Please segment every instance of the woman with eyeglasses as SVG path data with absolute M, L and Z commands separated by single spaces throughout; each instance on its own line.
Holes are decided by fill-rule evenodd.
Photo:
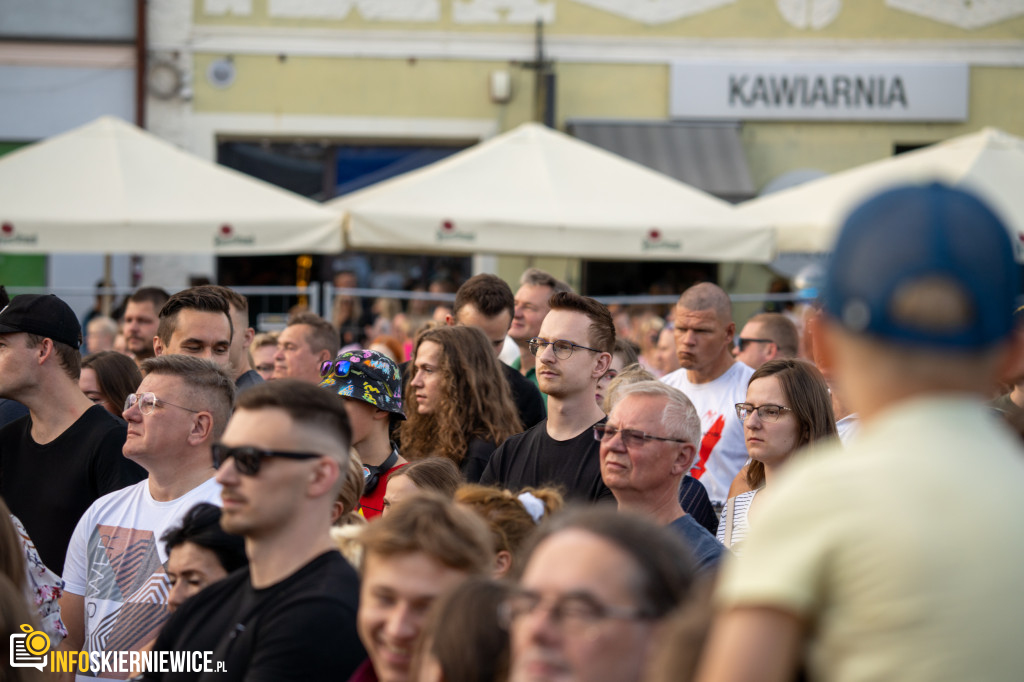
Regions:
M 744 438 L 751 461 L 747 468 L 747 482 L 751 489 L 728 500 L 718 530 L 718 540 L 737 554 L 741 553 L 739 546 L 746 536 L 750 514 L 755 515 L 764 498 L 764 490 L 796 450 L 822 439 L 837 438 L 834 415 L 827 386 L 821 374 L 812 364 L 796 359 L 771 360 L 756 370 L 749 381 L 745 402 L 736 405 L 736 412 L 744 427 Z
M 405 392 L 411 407 L 400 431 L 402 454 L 411 461 L 433 456 L 446 457 L 457 465 L 467 482 L 478 482 L 494 450 L 508 437 L 523 430 L 509 387 L 490 344 L 483 332 L 472 326 L 429 328 L 417 337 L 411 359 L 412 377 Z

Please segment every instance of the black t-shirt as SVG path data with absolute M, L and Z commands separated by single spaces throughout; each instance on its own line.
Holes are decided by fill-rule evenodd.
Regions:
M 513 401 L 516 407 L 524 429 L 528 429 L 534 426 L 546 418 L 546 407 L 542 396 L 536 385 L 525 377 L 517 370 L 500 361 L 499 363 L 511 389 Z
M 123 456 L 122 451 L 126 438 L 127 425 L 100 406 L 91 407 L 61 435 L 45 445 L 36 444 L 31 435 L 31 416 L 26 416 L 0 428 L 0 491 L 12 513 L 21 520 L 45 564 L 57 574 L 62 574 L 68 543 L 81 516 L 97 498 L 142 480 L 148 475 L 143 468 Z
M 460 465 L 460 470 L 467 483 L 478 483 L 495 449 L 494 444 L 479 437 L 473 436 L 468 443 L 467 452 Z
M 346 680 L 367 657 L 356 630 L 359 586 L 358 576 L 350 564 L 336 551 L 328 551 L 277 584 L 257 590 L 251 586 L 249 568 L 242 568 L 187 600 L 168 620 L 156 641 L 153 651 L 212 651 L 211 664 L 215 671 L 219 662 L 224 663 L 224 672 L 145 673 L 143 680 L 230 682 L 286 682 L 290 680 L 305 682 L 327 679 Z
M 483 485 L 497 484 L 514 491 L 527 487 L 560 486 L 565 490 L 566 498 L 570 500 L 595 502 L 615 499 L 601 478 L 599 455 L 599 442 L 595 440 L 592 428 L 587 428 L 580 434 L 566 441 L 557 441 L 547 434 L 546 419 L 525 432 L 511 436 L 491 455 L 490 461 L 480 480 Z

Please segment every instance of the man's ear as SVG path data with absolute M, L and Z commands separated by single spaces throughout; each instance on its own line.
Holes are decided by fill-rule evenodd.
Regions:
M 452 314 L 445 314 L 445 326 L 456 326 L 456 321 Z
M 336 484 L 341 473 L 341 467 L 339 463 L 331 457 L 325 456 L 318 459 L 310 475 L 308 491 L 308 496 L 313 498 L 322 496 L 331 492 Z
M 43 337 L 40 343 L 33 349 L 37 356 L 39 365 L 42 365 L 47 359 L 55 354 L 55 346 L 53 340 L 47 337 Z
M 247 352 L 254 338 L 256 333 L 254 328 L 248 326 L 244 333 L 244 347 Z
M 209 439 L 213 430 L 213 417 L 211 413 L 207 411 L 199 411 L 194 417 L 191 430 L 188 437 L 188 441 L 190 445 L 198 445 Z
M 154 353 L 155 356 L 159 356 L 163 354 L 165 349 L 161 340 L 158 336 L 154 336 L 152 341 Z
M 610 366 L 612 358 L 612 353 L 603 352 L 598 355 L 597 362 L 592 373 L 592 378 L 600 379 L 608 370 Z
M 693 466 L 697 452 L 696 444 L 686 443 L 681 445 L 679 455 L 673 463 L 671 470 L 672 475 L 685 475 Z

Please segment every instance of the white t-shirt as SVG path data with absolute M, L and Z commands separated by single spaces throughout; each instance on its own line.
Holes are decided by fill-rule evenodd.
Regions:
M 170 585 L 164 568 L 167 558 L 161 537 L 168 528 L 179 524 L 185 513 L 197 503 L 206 502 L 220 506 L 220 484 L 212 477 L 181 497 L 167 502 L 155 501 L 150 494 L 148 479 L 97 499 L 82 516 L 71 538 L 64 569 L 65 591 L 84 597 L 84 650 L 92 652 L 139 650 L 156 636 L 168 616 L 167 601 Z M 91 678 L 91 672 L 89 676 L 77 675 L 79 680 Z
M 701 420 L 702 440 L 691 474 L 705 485 L 712 502 L 724 503 L 728 496 L 728 491 L 732 481 L 748 458 L 742 424 L 735 413 L 735 405 L 745 401 L 747 386 L 754 370 L 741 362 L 735 362 L 726 372 L 711 382 L 695 384 L 688 381 L 686 369 L 679 369 L 663 377 L 661 381 L 680 390 L 691 400 Z
M 844 446 L 849 444 L 850 439 L 855 435 L 859 427 L 859 415 L 856 413 L 852 413 L 836 422 L 839 439 Z

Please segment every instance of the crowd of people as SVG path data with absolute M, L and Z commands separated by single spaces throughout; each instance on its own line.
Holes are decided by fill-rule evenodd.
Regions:
M 728 294 L 711 281 L 690 285 L 671 310 L 610 308 L 534 267 L 524 272 L 516 291 L 496 275 L 478 274 L 456 288 L 454 302 L 426 315 L 376 306 L 371 320 L 358 299 L 340 296 L 334 321 L 297 310 L 278 334 L 255 333 L 245 297 L 226 287 L 202 284 L 170 295 L 155 287 L 133 292 L 113 328 L 100 317 L 83 326 L 56 295 L 17 295 L 0 310 L 0 632 L 5 640 L 30 626 L 47 634 L 55 652 L 140 653 L 132 669 L 80 670 L 74 676 L 153 680 L 349 680 L 356 682 L 763 680 L 1018 680 L 1024 667 L 1024 603 L 1014 596 L 1024 563 L 1019 490 L 1024 484 L 1024 321 L 1014 312 L 1021 285 L 1008 230 L 988 207 L 970 193 L 936 184 L 892 189 L 867 200 L 845 220 L 821 295 L 804 315 L 773 311 L 736 321 Z M 207 652 L 217 669 L 182 669 L 154 663 L 161 652 Z M 11 666 L 2 679 L 32 680 L 72 675 Z M 91 352 L 82 358 L 83 327 Z

